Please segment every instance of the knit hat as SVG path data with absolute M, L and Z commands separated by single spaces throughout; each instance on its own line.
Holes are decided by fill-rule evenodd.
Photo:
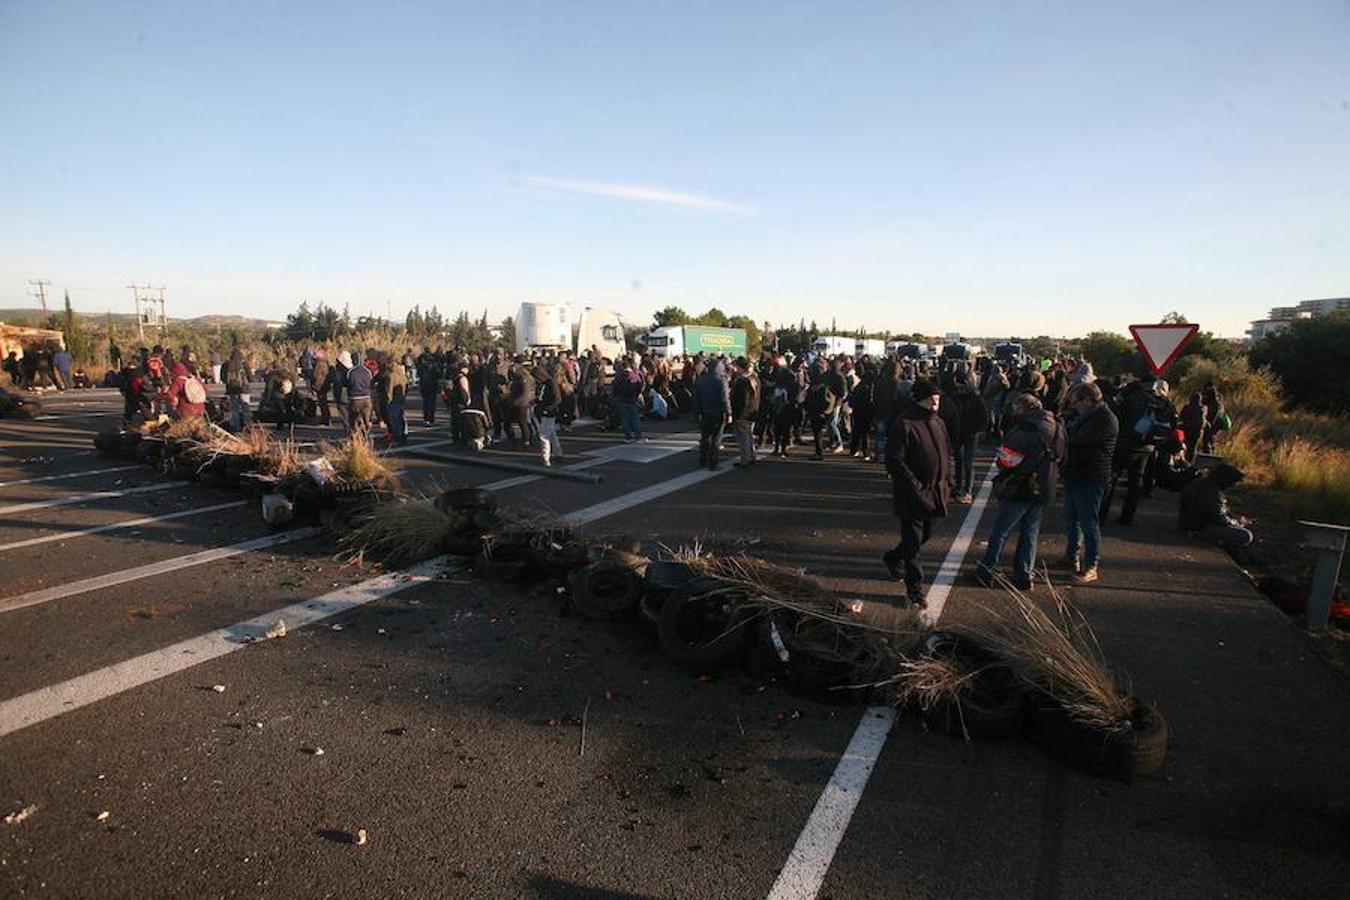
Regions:
M 924 380 L 919 380 L 914 383 L 911 393 L 911 399 L 916 402 L 927 399 L 940 393 L 938 387 L 930 381 Z

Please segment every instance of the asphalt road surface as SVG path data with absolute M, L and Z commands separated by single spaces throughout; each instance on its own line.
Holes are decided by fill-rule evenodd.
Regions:
M 961 743 L 887 710 L 801 698 L 743 672 L 690 673 L 668 664 L 641 630 L 569 617 L 551 587 L 486 582 L 468 571 L 434 564 L 392 574 L 338 560 L 332 535 L 300 528 L 274 533 L 236 493 L 175 481 L 92 453 L 93 432 L 115 423 L 120 402 L 113 391 L 78 391 L 49 400 L 39 421 L 0 420 L 0 841 L 0 895 L 68 897 L 388 896 L 576 898 L 1339 897 L 1350 895 L 1350 694 L 1218 550 L 1176 539 L 1174 496 L 1147 501 L 1134 528 L 1108 528 L 1102 583 L 1071 591 L 1113 661 L 1167 714 L 1173 738 L 1162 773 L 1130 786 L 1063 769 L 1027 742 Z M 626 447 L 596 428 L 564 436 L 567 460 L 603 477 L 595 486 L 401 456 L 408 480 L 426 489 L 459 484 L 494 485 L 504 504 L 566 513 L 596 532 L 631 532 L 653 548 L 704 539 L 807 568 L 852 597 L 898 598 L 878 559 L 894 540 L 886 478 L 879 467 L 848 458 L 765 460 L 751 469 L 697 475 L 687 423 L 654 425 L 651 443 Z M 953 576 L 979 552 L 991 518 L 983 504 L 955 508 L 924 551 L 932 609 L 944 624 L 977 617 L 1000 597 Z M 1043 530 L 1042 553 L 1052 559 L 1064 547 L 1055 510 Z M 413 443 L 432 447 L 449 433 L 412 424 Z M 298 429 L 299 438 L 337 437 L 337 430 Z M 286 637 L 264 638 L 278 618 L 288 622 Z

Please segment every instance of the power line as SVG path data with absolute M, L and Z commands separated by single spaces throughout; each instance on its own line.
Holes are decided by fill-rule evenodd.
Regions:
M 135 304 L 139 340 L 144 343 L 144 325 L 148 321 L 159 326 L 162 331 L 166 324 L 165 311 L 165 286 L 155 287 L 149 284 L 141 285 L 132 284 L 125 286 L 132 291 Z M 154 306 L 157 302 L 159 307 L 157 324 L 153 320 Z M 142 304 L 145 304 L 149 312 L 148 315 L 142 313 Z M 150 296 L 151 292 L 157 292 L 157 297 Z

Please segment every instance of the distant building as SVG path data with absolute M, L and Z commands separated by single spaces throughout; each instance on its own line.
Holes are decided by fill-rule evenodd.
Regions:
M 1350 310 L 1350 297 L 1307 300 L 1291 307 L 1280 307 L 1272 308 L 1267 318 L 1253 321 L 1247 333 L 1251 341 L 1254 342 L 1287 329 L 1292 322 L 1303 319 L 1311 319 L 1326 315 L 1339 310 Z

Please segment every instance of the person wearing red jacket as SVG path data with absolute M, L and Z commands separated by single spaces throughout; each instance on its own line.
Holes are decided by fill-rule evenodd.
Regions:
M 181 419 L 205 416 L 207 395 L 205 388 L 197 377 L 191 374 L 183 361 L 174 364 L 171 370 L 172 379 L 168 387 L 155 398 L 167 404 L 173 409 L 175 419 Z

